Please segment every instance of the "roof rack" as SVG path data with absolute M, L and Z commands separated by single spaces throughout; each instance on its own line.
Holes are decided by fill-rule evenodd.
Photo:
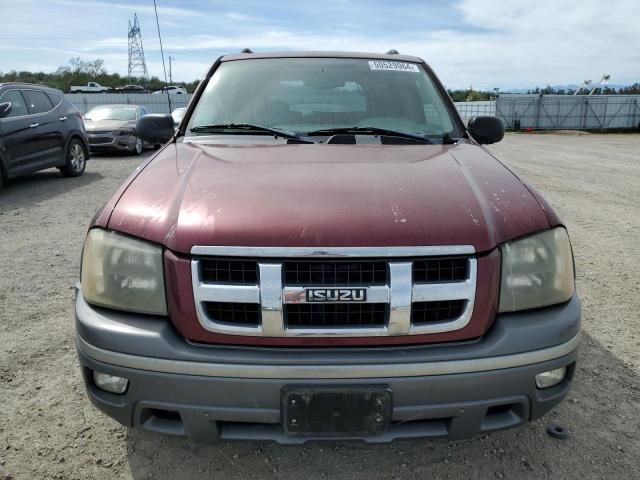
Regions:
M 251 49 L 247 48 L 245 48 L 241 50 L 241 53 L 247 53 L 249 54 L 254 53 Z
M 385 53 L 388 55 L 396 55 L 400 53 L 396 50 L 396 49 L 392 49 Z

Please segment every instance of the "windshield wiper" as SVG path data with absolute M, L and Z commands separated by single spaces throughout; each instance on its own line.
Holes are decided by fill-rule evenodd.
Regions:
M 228 130 L 235 130 L 245 132 L 263 132 L 270 133 L 278 137 L 295 140 L 304 143 L 315 143 L 304 139 L 303 139 L 294 132 L 277 128 L 248 123 L 229 123 L 225 124 L 215 124 L 199 125 L 191 128 L 190 131 L 196 133 L 216 133 L 220 132 L 233 133 Z
M 347 127 L 324 129 L 312 131 L 307 133 L 306 136 L 327 136 L 343 134 L 366 134 L 375 135 L 392 136 L 417 140 L 426 144 L 432 144 L 433 142 L 429 139 L 419 134 L 390 129 L 367 126 L 355 126 L 353 127 Z

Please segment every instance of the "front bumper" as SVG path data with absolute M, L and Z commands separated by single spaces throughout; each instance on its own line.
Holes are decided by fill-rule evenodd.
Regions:
M 279 348 L 195 345 L 179 337 L 166 319 L 120 313 L 88 306 L 79 292 L 76 303 L 76 321 L 78 354 L 89 398 L 100 409 L 124 425 L 175 435 L 186 435 L 196 442 L 206 443 L 221 440 L 272 440 L 282 443 L 295 444 L 322 438 L 285 435 L 281 425 L 281 396 L 284 386 L 389 386 L 394 397 L 391 424 L 388 432 L 359 438 L 368 442 L 384 442 L 401 438 L 433 437 L 464 438 L 479 433 L 517 426 L 539 417 L 560 402 L 567 394 L 573 377 L 580 329 L 580 306 L 577 297 L 562 305 L 526 313 L 499 315 L 489 334 L 474 341 L 440 345 L 366 348 Z M 125 394 L 117 395 L 98 389 L 93 382 L 93 370 L 128 378 L 129 386 Z M 536 389 L 535 374 L 567 365 L 567 376 L 560 384 L 544 390 Z
M 89 147 L 91 151 L 105 151 L 109 150 L 114 151 L 131 151 L 135 149 L 136 137 L 132 135 L 120 135 L 116 136 L 109 134 L 94 134 L 88 133 Z

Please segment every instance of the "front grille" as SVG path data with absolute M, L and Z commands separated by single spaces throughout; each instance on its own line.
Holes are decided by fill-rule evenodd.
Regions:
M 254 260 L 234 259 L 230 260 L 224 259 L 205 259 L 201 261 L 202 269 L 202 280 L 206 283 L 222 283 L 257 284 L 258 280 L 258 263 Z
M 446 300 L 444 301 L 439 301 L 417 302 L 413 303 L 412 308 L 412 322 L 417 325 L 426 324 L 436 322 L 451 321 L 461 316 L 465 306 L 466 300 Z
M 257 326 L 260 322 L 260 308 L 259 304 L 249 303 L 211 302 L 206 302 L 205 307 L 207 314 L 212 320 L 229 324 L 236 324 L 248 326 Z
M 394 249 L 383 247 L 368 249 L 332 249 L 331 253 L 316 248 L 237 247 L 194 247 L 192 266 L 193 289 L 198 319 L 206 330 L 224 334 L 281 337 L 300 335 L 311 336 L 326 336 L 411 335 L 446 332 L 461 329 L 469 323 L 473 312 L 476 288 L 477 266 L 472 247 L 403 247 L 396 249 L 398 256 L 393 257 Z M 318 289 L 318 296 L 309 294 L 309 288 Z M 352 289 L 360 289 L 357 296 Z M 359 255 L 360 250 L 369 255 Z
M 90 135 L 89 139 L 89 143 L 92 145 L 105 144 L 111 143 L 113 142 L 113 138 L 109 137 L 91 137 Z
M 385 325 L 386 319 L 386 304 L 372 303 L 349 303 L 345 304 L 326 303 L 322 304 L 293 304 L 285 305 L 284 312 L 286 326 L 293 327 L 377 327 Z
M 387 280 L 387 265 L 385 261 L 310 261 L 287 261 L 283 262 L 285 284 L 292 285 L 319 285 L 326 286 L 337 285 L 346 286 L 358 284 L 378 285 L 385 284 Z
M 439 258 L 420 259 L 413 262 L 413 282 L 418 283 L 458 282 L 465 280 L 468 274 L 468 259 L 465 257 L 445 257 Z

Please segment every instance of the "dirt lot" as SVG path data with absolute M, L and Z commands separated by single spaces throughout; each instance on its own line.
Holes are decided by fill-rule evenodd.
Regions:
M 640 135 L 510 135 L 491 150 L 538 186 L 566 220 L 572 235 L 577 261 L 579 290 L 584 304 L 584 334 L 575 386 L 568 400 L 543 419 L 523 428 L 458 442 L 416 441 L 379 446 L 314 444 L 301 447 L 237 443 L 214 446 L 191 445 L 188 441 L 127 430 L 94 409 L 85 397 L 75 354 L 72 315 L 72 288 L 77 279 L 81 246 L 87 224 L 102 203 L 140 161 L 139 157 L 95 158 L 80 179 L 64 179 L 53 170 L 10 183 L 0 194 L 0 479 L 217 478 L 366 478 L 370 479 L 409 478 L 579 478 L 640 479 L 640 262 Z M 545 426 L 552 420 L 568 427 L 573 434 L 564 442 L 546 436 Z

